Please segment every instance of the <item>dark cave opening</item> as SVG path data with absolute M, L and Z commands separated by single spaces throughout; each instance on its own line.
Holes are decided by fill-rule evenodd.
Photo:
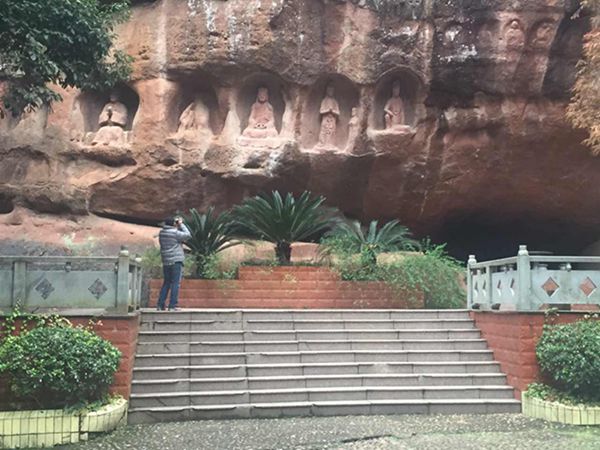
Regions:
M 432 237 L 435 242 L 446 242 L 448 253 L 460 261 L 466 262 L 470 254 L 474 254 L 479 262 L 517 255 L 519 245 L 527 245 L 529 252 L 550 252 L 556 255 L 580 255 L 584 249 L 600 239 L 597 228 L 579 225 L 571 221 L 537 217 L 494 217 L 488 214 L 471 214 L 457 215 L 443 223 L 437 232 L 432 233 Z
M 8 195 L 4 193 L 0 193 L 0 214 L 7 214 L 11 213 L 14 209 L 14 201 L 13 197 Z

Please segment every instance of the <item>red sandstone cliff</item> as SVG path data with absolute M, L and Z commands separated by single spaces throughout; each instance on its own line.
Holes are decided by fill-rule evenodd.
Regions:
M 151 223 L 176 209 L 226 207 L 259 190 L 272 189 L 319 192 L 349 215 L 365 218 L 399 218 L 419 233 L 450 241 L 459 249 L 463 241 L 476 248 L 479 239 L 510 249 L 519 240 L 555 250 L 573 250 L 592 241 L 600 220 L 600 162 L 579 145 L 584 135 L 570 128 L 564 116 L 587 19 L 572 17 L 577 2 L 565 0 L 506 1 L 406 0 L 394 10 L 376 11 L 385 0 L 163 0 L 136 4 L 130 21 L 120 29 L 120 45 L 135 57 L 133 79 L 116 91 L 128 114 L 124 138 L 116 145 L 93 144 L 109 93 L 63 92 L 64 101 L 48 111 L 0 123 L 0 238 L 7 242 L 23 236 L 44 241 L 43 233 L 34 233 L 27 211 L 52 214 L 44 219 L 45 227 L 55 219 L 63 231 L 85 229 L 94 236 L 97 215 L 137 223 Z M 259 85 L 267 87 L 276 136 L 266 143 L 254 138 L 244 139 Z M 333 145 L 320 145 L 322 115 L 319 111 L 327 83 L 333 85 L 339 110 Z M 399 83 L 404 126 L 386 130 L 385 108 L 395 80 Z M 183 132 L 184 110 L 193 103 L 195 118 Z M 143 239 L 128 229 L 128 240 Z

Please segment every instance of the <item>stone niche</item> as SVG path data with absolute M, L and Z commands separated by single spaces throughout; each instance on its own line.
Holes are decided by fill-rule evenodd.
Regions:
M 408 69 L 395 69 L 384 74 L 376 84 L 369 121 L 370 129 L 387 133 L 396 133 L 400 134 L 412 132 L 418 121 L 418 119 L 424 115 L 423 96 L 423 85 L 418 76 Z M 399 98 L 401 102 L 395 101 L 396 105 L 401 104 L 402 112 L 402 118 L 390 118 L 385 109 L 395 102 L 388 103 L 393 97 L 396 87 L 399 91 Z M 397 106 L 393 109 L 398 110 Z
M 132 88 L 121 83 L 111 90 L 102 92 L 92 91 L 84 91 L 75 98 L 71 115 L 71 126 L 70 137 L 72 141 L 81 142 L 86 145 L 126 145 L 130 139 L 130 134 L 139 105 L 139 96 Z M 122 128 L 123 136 L 110 142 L 97 142 L 99 128 L 106 128 L 100 124 L 106 120 L 106 111 L 111 103 L 111 96 L 113 102 L 124 106 L 123 110 L 118 113 L 125 116 L 124 120 L 116 120 L 121 123 L 112 126 L 116 128 Z
M 14 209 L 14 200 L 13 196 L 12 196 L 7 193 L 0 192 L 0 214 L 7 214 L 11 213 Z
M 355 84 L 343 75 L 336 74 L 319 79 L 311 88 L 305 102 L 302 115 L 301 137 L 303 148 L 312 149 L 316 151 L 327 150 L 341 151 L 345 149 L 348 141 L 350 121 L 352 117 L 353 109 L 358 107 L 360 97 L 359 90 Z M 336 121 L 330 114 L 322 114 L 323 108 L 328 109 L 325 103 L 332 103 L 332 100 L 325 100 L 328 96 L 328 89 L 337 106 L 338 112 Z M 330 139 L 324 138 L 324 127 L 334 127 L 334 135 Z M 355 113 L 360 116 L 356 108 Z
M 550 18 L 539 21 L 533 25 L 529 34 L 528 41 L 529 47 L 536 50 L 541 50 L 545 53 L 549 46 L 550 46 L 554 39 L 557 27 L 556 21 Z
M 289 98 L 283 82 L 278 76 L 270 73 L 256 73 L 245 78 L 235 95 L 236 113 L 239 120 L 239 135 L 237 139 L 237 144 L 243 147 L 258 148 L 276 148 L 280 146 L 283 140 L 283 136 L 288 134 L 286 128 L 291 126 L 291 119 L 286 115 Z
M 209 141 L 214 135 L 220 134 L 224 125 L 224 116 L 221 112 L 213 81 L 207 76 L 200 74 L 191 74 L 178 77 L 174 79 L 178 86 L 175 95 L 171 98 L 167 107 L 168 114 L 167 119 L 167 126 L 171 140 L 178 142 L 187 142 L 192 143 Z

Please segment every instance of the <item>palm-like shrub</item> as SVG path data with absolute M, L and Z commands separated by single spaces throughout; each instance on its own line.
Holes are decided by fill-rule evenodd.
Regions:
M 338 245 L 343 245 L 345 252 L 359 254 L 366 258 L 366 263 L 371 264 L 375 264 L 377 259 L 377 255 L 384 252 L 390 252 L 408 250 L 414 250 L 419 248 L 419 243 L 413 239 L 410 230 L 406 227 L 400 224 L 399 220 L 393 220 L 386 223 L 381 227 L 378 226 L 378 221 L 374 220 L 366 227 L 361 226 L 360 222 L 356 221 L 349 221 L 340 223 L 330 234 L 332 241 Z
M 320 196 L 314 197 L 306 190 L 296 199 L 290 192 L 283 199 L 279 192 L 275 191 L 270 194 L 263 194 L 247 199 L 240 205 L 234 208 L 233 215 L 237 231 L 241 236 L 253 239 L 265 240 L 274 243 L 276 256 L 280 264 L 285 265 L 289 264 L 291 259 L 291 245 L 295 242 L 313 240 L 323 233 L 331 229 L 335 222 L 333 210 L 323 207 L 324 197 Z
M 224 212 L 220 214 L 215 213 L 213 207 L 210 207 L 205 214 L 200 213 L 195 209 L 191 209 L 188 215 L 184 217 L 184 221 L 191 234 L 191 238 L 185 243 L 190 249 L 194 259 L 195 265 L 195 275 L 199 278 L 205 278 L 205 272 L 206 266 L 210 258 L 217 253 L 242 243 L 234 238 L 234 226 L 231 216 L 229 212 Z

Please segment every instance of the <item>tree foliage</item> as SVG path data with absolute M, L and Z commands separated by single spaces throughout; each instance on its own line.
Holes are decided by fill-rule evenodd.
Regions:
M 313 197 L 310 192 L 305 191 L 296 199 L 290 192 L 283 198 L 279 192 L 275 191 L 270 194 L 263 194 L 247 199 L 240 205 L 234 208 L 233 213 L 237 231 L 242 237 L 265 240 L 276 244 L 275 252 L 280 264 L 289 264 L 291 256 L 291 244 L 294 242 L 312 240 L 330 229 L 333 225 L 335 220 L 332 211 L 323 207 L 324 196 Z
M 589 136 L 584 142 L 595 156 L 600 154 L 600 0 L 584 0 L 581 5 L 590 12 L 592 28 L 584 37 L 583 57 L 578 66 L 577 80 L 574 87 L 572 100 L 567 111 L 567 116 L 575 127 L 588 130 Z
M 190 210 L 189 215 L 185 216 L 184 221 L 190 232 L 192 237 L 186 241 L 186 245 L 191 249 L 195 264 L 196 275 L 200 278 L 205 278 L 207 266 L 211 261 L 211 257 L 217 253 L 231 247 L 241 244 L 240 241 L 235 240 L 233 223 L 229 212 L 218 214 L 214 212 L 214 208 L 210 207 L 205 214 L 201 214 L 195 209 Z
M 410 230 L 406 227 L 400 224 L 399 220 L 393 220 L 386 223 L 380 227 L 378 221 L 374 220 L 366 227 L 361 226 L 360 222 L 356 221 L 342 222 L 329 234 L 339 238 L 344 244 L 348 251 L 359 254 L 366 254 L 370 260 L 376 261 L 377 255 L 383 252 L 392 252 L 410 250 L 414 250 L 419 247 L 419 243 L 413 239 Z
M 126 19 L 129 11 L 129 0 L 0 0 L 0 82 L 4 83 L 3 104 L 15 116 L 27 110 L 49 104 L 62 98 L 48 86 L 51 82 L 64 88 L 71 87 L 86 89 L 105 89 L 129 77 L 131 58 L 123 52 L 112 48 L 115 37 L 114 26 Z

